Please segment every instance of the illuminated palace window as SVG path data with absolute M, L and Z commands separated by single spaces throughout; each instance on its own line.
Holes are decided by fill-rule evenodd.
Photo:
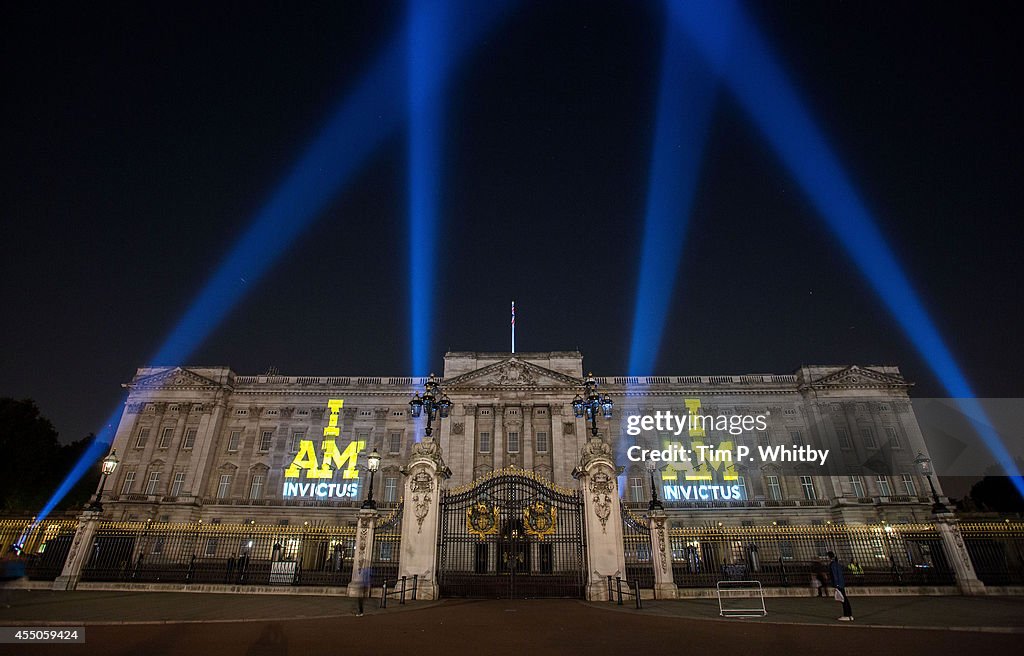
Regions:
M 155 495 L 158 487 L 161 473 L 158 471 L 154 471 L 150 473 L 148 482 L 146 487 L 145 494 L 150 495 Z
M 862 498 L 866 496 L 863 481 L 863 480 L 860 476 L 854 475 L 849 476 L 849 483 L 855 497 Z
M 770 499 L 775 500 L 781 500 L 783 495 L 778 475 L 769 475 L 765 478 L 767 479 L 767 485 Z
M 170 492 L 170 496 L 175 497 L 180 496 L 181 490 L 182 489 L 185 477 L 185 472 L 176 472 L 173 479 L 171 488 Z
M 181 449 L 192 449 L 194 445 L 197 434 L 197 429 L 191 428 L 186 430 L 183 440 Z
M 162 430 L 160 438 L 158 445 L 158 448 L 163 449 L 169 448 L 170 444 L 173 434 L 174 429 L 171 427 L 167 427 Z
M 396 454 L 400 453 L 401 449 L 401 440 L 402 434 L 399 432 L 391 432 L 389 436 L 389 454 Z
M 135 478 L 135 471 L 128 471 L 125 476 L 122 486 L 121 493 L 124 494 L 129 494 L 131 493 Z
M 740 494 L 738 499 L 744 500 L 748 499 L 746 485 L 744 476 L 739 476 L 735 482 L 735 483 L 739 488 Z
M 549 449 L 548 432 L 536 432 L 536 448 L 537 452 L 542 453 L 547 453 Z
M 137 438 L 135 448 L 140 449 L 144 448 L 147 442 L 150 430 L 149 428 L 142 428 L 139 432 Z
M 901 476 L 905 494 L 908 496 L 917 496 L 916 484 L 911 474 L 907 473 L 903 473 Z
M 397 499 L 397 477 L 385 477 L 384 494 L 384 502 L 395 502 Z
M 890 484 L 888 477 L 884 475 L 878 475 L 876 478 L 876 482 L 879 492 L 879 496 L 884 497 L 888 497 L 892 496 Z
M 491 453 L 491 432 L 479 432 L 479 453 Z
M 273 431 L 268 430 L 262 432 L 260 444 L 259 451 L 264 452 L 269 451 L 271 447 L 272 443 Z
M 644 497 L 643 485 L 643 481 L 642 477 L 632 477 L 630 480 L 630 487 L 631 501 L 636 502 L 643 501 Z
M 218 488 L 217 497 L 219 499 L 224 499 L 229 495 L 231 483 L 231 474 L 224 474 L 220 476 Z
M 811 476 L 801 476 L 801 485 L 804 496 L 805 499 L 810 500 L 816 499 L 816 492 L 814 486 L 813 480 Z
M 518 453 L 520 449 L 519 433 L 511 430 L 508 434 L 507 449 L 509 453 Z
M 236 430 L 230 433 L 227 447 L 227 451 L 232 452 L 238 451 L 241 435 L 241 431 Z
M 264 484 L 264 476 L 261 474 L 255 474 L 252 478 L 249 497 L 251 499 L 260 499 L 262 495 L 262 491 Z

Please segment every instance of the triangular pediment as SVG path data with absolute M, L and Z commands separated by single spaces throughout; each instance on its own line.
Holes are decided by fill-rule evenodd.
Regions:
M 443 381 L 446 389 L 467 388 L 521 388 L 580 387 L 583 381 L 558 372 L 517 358 L 512 357 Z
M 209 387 L 219 387 L 218 383 L 183 367 L 174 367 L 163 371 L 136 379 L 128 386 L 134 389 L 163 389 Z
M 853 365 L 836 372 L 832 373 L 810 382 L 810 387 L 821 388 L 890 388 L 895 387 L 906 388 L 910 385 L 902 378 L 857 365 Z

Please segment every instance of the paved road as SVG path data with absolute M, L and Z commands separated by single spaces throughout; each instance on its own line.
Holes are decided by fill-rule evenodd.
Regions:
M 927 629 L 882 629 L 858 623 L 810 625 L 727 621 L 671 616 L 661 607 L 638 612 L 568 600 L 538 600 L 530 601 L 452 601 L 401 612 L 380 612 L 361 617 L 349 615 L 316 619 L 264 619 L 218 623 L 89 625 L 86 645 L 0 646 L 0 654 L 60 654 L 161 655 L 165 654 L 270 656 L 323 654 L 366 655 L 411 653 L 421 656 L 464 654 L 487 656 L 550 654 L 667 653 L 726 650 L 743 654 L 778 654 L 825 655 L 877 653 L 879 647 L 902 656 L 950 654 L 969 649 L 975 654 L 991 650 L 1016 651 L 1023 635 Z M 195 605 L 207 606 L 215 595 L 185 595 Z M 11 623 L 9 613 L 0 611 L 0 622 Z M 137 598 L 133 606 L 140 609 L 148 605 Z M 283 602 L 263 599 L 270 607 Z

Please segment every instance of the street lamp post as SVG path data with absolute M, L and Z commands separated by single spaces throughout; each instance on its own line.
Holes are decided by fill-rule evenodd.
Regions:
M 116 456 L 116 450 L 114 450 L 104 458 L 101 464 L 101 480 L 99 489 L 93 502 L 87 507 L 90 511 L 102 512 L 102 506 L 101 499 L 107 477 L 115 471 L 119 462 Z
M 448 417 L 452 403 L 445 393 L 440 389 L 440 385 L 436 376 L 431 373 L 425 384 L 425 390 L 422 396 L 417 392 L 414 397 L 409 403 L 411 410 L 412 417 L 417 418 L 425 412 L 427 423 L 425 429 L 425 434 L 429 439 L 432 435 L 432 423 L 439 418 L 443 419 Z
M 367 497 L 361 505 L 361 509 L 376 509 L 376 503 L 373 498 L 373 486 L 374 476 L 380 467 L 381 457 L 378 451 L 374 448 L 367 458 L 367 469 L 370 475 L 369 480 L 369 484 Z
M 577 394 L 572 403 L 574 415 L 578 418 L 585 417 L 590 420 L 592 437 L 596 438 L 598 434 L 597 419 L 599 411 L 607 419 L 611 419 L 612 415 L 613 402 L 611 398 L 598 392 L 598 383 L 591 372 L 584 381 L 586 399 Z
M 922 473 L 927 479 L 931 493 L 932 498 L 934 502 L 932 508 L 933 514 L 948 514 L 950 511 L 941 501 L 937 493 L 932 477 L 934 472 L 931 467 L 931 460 L 920 451 L 914 461 L 920 468 Z
M 658 468 L 657 464 L 653 461 L 648 460 L 646 464 L 650 476 L 651 490 L 651 499 L 648 506 L 649 511 L 659 510 L 663 510 L 664 508 L 662 503 L 658 497 L 655 479 L 655 473 Z

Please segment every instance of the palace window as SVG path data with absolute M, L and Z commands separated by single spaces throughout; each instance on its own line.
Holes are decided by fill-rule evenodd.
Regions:
M 739 489 L 740 494 L 739 499 L 744 500 L 748 499 L 745 480 L 745 476 L 739 476 L 735 482 Z
M 238 451 L 241 437 L 241 431 L 236 431 L 230 432 L 227 448 L 227 452 L 234 452 Z
M 167 449 L 170 445 L 174 430 L 173 427 L 167 427 L 162 430 L 159 442 L 158 443 L 158 448 L 163 449 Z
M 851 449 L 852 445 L 849 433 L 847 429 L 843 427 L 837 427 L 836 430 L 839 443 L 841 449 Z
M 813 478 L 810 476 L 800 476 L 803 494 L 805 499 L 810 500 L 816 499 L 816 492 L 814 487 Z
M 912 475 L 908 473 L 903 473 L 901 476 L 905 494 L 912 497 L 917 495 L 916 485 Z
M 209 538 L 206 543 L 205 556 L 214 556 L 217 554 L 218 540 L 217 538 Z
M 176 472 L 173 479 L 170 491 L 170 496 L 177 497 L 181 495 L 181 491 L 184 483 L 185 476 L 185 472 Z
M 135 471 L 128 471 L 126 474 L 122 485 L 121 494 L 131 494 L 135 478 Z
M 873 428 L 869 426 L 865 426 L 860 429 L 861 438 L 865 447 L 870 448 L 876 448 L 877 445 Z
M 644 498 L 643 481 L 643 477 L 632 477 L 630 480 L 630 491 L 631 501 L 636 502 L 642 502 Z
M 768 431 L 757 431 L 757 444 L 760 446 L 770 446 L 771 443 L 769 433 Z
M 544 453 L 548 452 L 549 448 L 548 433 L 546 432 L 536 432 L 536 449 L 538 453 Z
M 507 451 L 510 453 L 517 453 L 520 451 L 519 432 L 510 431 L 508 434 L 507 445 Z
M 292 433 L 290 445 L 290 452 L 297 452 L 299 449 L 301 440 L 304 440 L 305 434 L 303 431 L 296 431 Z
M 262 452 L 266 452 L 270 450 L 272 444 L 273 432 L 272 430 L 267 430 L 262 432 L 260 446 L 259 450 Z
M 223 474 L 220 476 L 217 494 L 217 499 L 226 499 L 230 493 L 231 480 L 232 476 L 229 474 Z
M 480 432 L 478 441 L 480 453 L 491 453 L 491 432 Z
M 804 442 L 800 431 L 790 431 L 790 436 L 793 446 L 800 447 L 804 445 Z
M 767 485 L 770 499 L 775 500 L 781 500 L 783 496 L 778 475 L 769 475 L 766 477 L 767 481 Z
M 138 434 L 135 449 L 143 449 L 146 445 L 150 431 L 150 428 L 141 428 Z
M 401 444 L 402 432 L 391 432 L 389 435 L 389 454 L 396 454 L 400 453 L 401 449 Z
M 158 471 L 154 471 L 150 473 L 150 474 L 145 491 L 145 495 L 153 495 L 157 493 L 157 486 L 158 488 L 161 473 Z
M 392 476 L 393 477 L 386 477 L 384 481 L 384 501 L 389 503 L 397 501 L 397 478 Z
M 250 499 L 261 499 L 264 483 L 264 475 L 260 474 L 254 474 L 251 482 L 249 496 Z
M 890 447 L 894 449 L 898 449 L 902 448 L 902 446 L 897 429 L 893 426 L 886 426 L 885 428 L 887 435 Z
M 884 497 L 890 497 L 892 494 L 889 480 L 887 476 L 883 475 L 878 475 L 876 478 L 876 482 L 879 492 L 879 496 Z
M 860 476 L 854 475 L 850 475 L 848 481 L 855 497 L 861 498 L 865 497 L 865 492 L 863 480 Z
M 182 449 L 191 449 L 194 447 L 195 441 L 197 434 L 197 429 L 191 428 L 186 429 L 182 443 Z

